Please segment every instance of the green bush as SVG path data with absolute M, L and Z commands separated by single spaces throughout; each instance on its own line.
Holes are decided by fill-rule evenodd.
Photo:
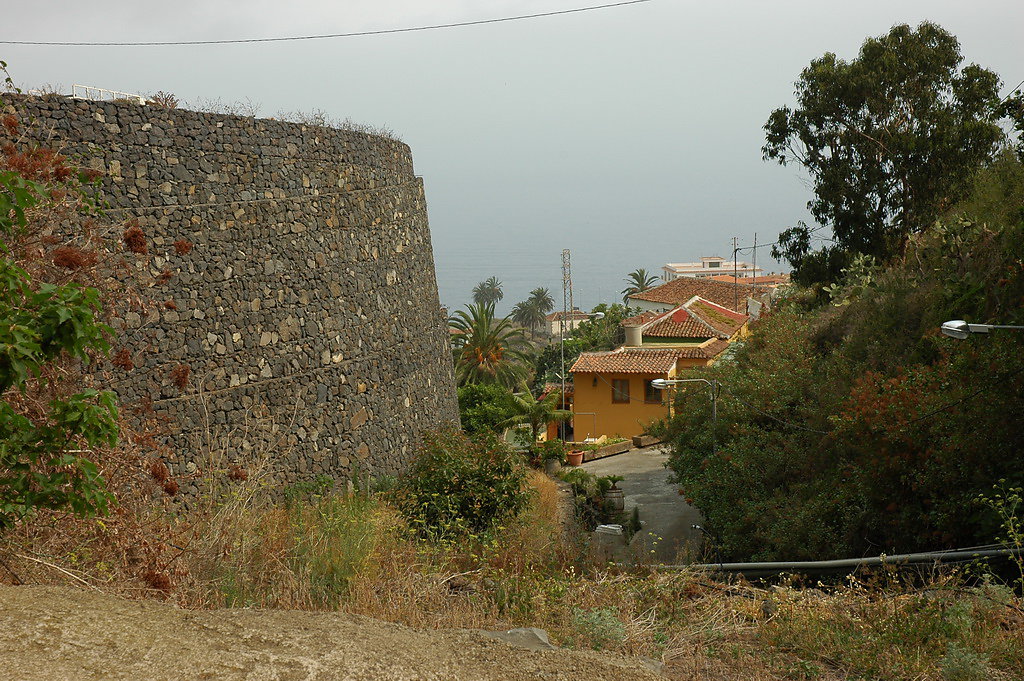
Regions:
M 526 482 L 526 469 L 520 457 L 493 434 L 481 434 L 471 439 L 452 427 L 425 435 L 421 449 L 410 468 L 400 479 L 395 492 L 399 508 L 408 521 L 422 536 L 437 540 L 454 539 L 470 536 L 482 537 L 498 524 L 517 515 L 528 503 L 531 494 Z
M 461 425 L 466 433 L 472 435 L 478 433 L 504 431 L 503 427 L 499 425 L 511 416 L 512 392 L 503 386 L 494 384 L 471 384 L 458 388 L 458 401 Z

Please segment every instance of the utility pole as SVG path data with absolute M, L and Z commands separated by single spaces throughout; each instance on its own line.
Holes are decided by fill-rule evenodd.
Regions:
M 738 238 L 734 236 L 732 239 L 733 243 L 734 278 L 734 310 L 738 311 L 738 266 L 737 262 L 738 252 Z
M 565 391 L 566 389 L 566 372 L 564 346 L 567 319 L 572 306 L 572 289 L 571 274 L 570 249 L 563 249 L 562 254 L 563 296 L 563 316 L 560 322 L 560 348 L 561 370 L 561 405 L 564 410 L 566 403 Z
M 753 296 L 755 289 L 755 282 L 757 269 L 756 266 L 757 242 L 757 235 L 755 231 L 754 236 L 754 240 L 752 260 L 752 266 L 753 270 L 751 274 L 751 296 Z

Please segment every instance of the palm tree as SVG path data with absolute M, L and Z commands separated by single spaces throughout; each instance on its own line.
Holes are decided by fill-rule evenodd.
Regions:
M 539 287 L 530 292 L 530 297 L 528 300 L 540 310 L 542 315 L 546 315 L 554 309 L 554 301 L 548 289 L 547 288 Z
M 505 427 L 513 427 L 519 425 L 529 425 L 532 433 L 532 442 L 536 443 L 542 429 L 552 422 L 563 422 L 572 418 L 572 412 L 557 408 L 557 403 L 560 397 L 560 393 L 554 391 L 542 400 L 537 400 L 528 392 L 514 394 L 511 406 L 512 416 L 497 425 Z
M 474 302 L 478 304 L 492 304 L 498 302 L 503 298 L 502 283 L 493 276 L 481 282 L 472 290 Z
M 497 384 L 512 388 L 519 385 L 526 377 L 530 364 L 529 344 L 521 329 L 514 328 L 508 319 L 495 319 L 493 303 L 468 305 L 449 318 L 449 326 L 453 330 L 452 343 L 458 385 L 479 384 Z
M 545 313 L 542 308 L 538 305 L 538 301 L 532 297 L 525 301 L 516 304 L 513 308 L 510 316 L 513 321 L 521 326 L 530 329 L 531 335 L 535 337 L 537 328 L 543 325 L 545 321 Z
M 621 292 L 623 296 L 623 302 L 628 304 L 628 300 L 630 296 L 651 289 L 658 280 L 656 276 L 648 273 L 646 269 L 640 268 L 630 273 L 625 280 L 629 286 Z

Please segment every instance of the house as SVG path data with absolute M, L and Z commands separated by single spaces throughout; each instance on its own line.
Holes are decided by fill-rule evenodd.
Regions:
M 680 277 L 692 277 L 697 278 L 710 277 L 724 273 L 742 278 L 758 276 L 763 270 L 748 262 L 735 260 L 728 261 L 718 256 L 706 256 L 701 258 L 699 262 L 677 263 L 668 263 L 662 267 L 663 272 L 662 279 L 667 282 L 672 281 Z
M 717 281 L 709 277 L 705 278 L 680 277 L 664 284 L 632 295 L 628 297 L 628 306 L 643 311 L 663 312 L 674 308 L 687 302 L 696 296 L 715 304 L 756 319 L 762 307 L 771 303 L 772 293 L 768 287 L 754 284 Z
M 738 282 L 742 285 L 750 286 L 751 284 L 774 288 L 786 285 L 790 283 L 790 276 L 786 273 L 778 274 L 772 273 L 768 275 L 744 278 L 737 278 L 730 274 L 724 274 L 711 277 L 713 281 L 732 283 Z
M 674 379 L 687 369 L 710 365 L 734 341 L 746 333 L 749 316 L 698 296 L 693 296 L 682 304 L 660 311 L 650 310 L 623 321 L 626 339 L 624 346 L 611 351 L 582 353 L 571 369 L 573 380 L 573 427 L 575 440 L 603 435 L 625 437 L 642 434 L 649 423 L 668 415 L 668 406 L 661 391 L 652 385 L 654 379 Z
M 548 332 L 551 336 L 558 337 L 561 335 L 564 322 L 565 332 L 567 336 L 584 322 L 590 320 L 592 316 L 577 309 L 575 309 L 567 313 L 563 311 L 554 312 L 549 314 L 545 317 Z

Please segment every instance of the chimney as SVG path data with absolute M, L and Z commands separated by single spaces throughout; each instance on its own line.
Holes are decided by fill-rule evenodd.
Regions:
M 640 324 L 633 326 L 625 326 L 625 345 L 631 347 L 640 347 L 642 344 L 642 333 Z

